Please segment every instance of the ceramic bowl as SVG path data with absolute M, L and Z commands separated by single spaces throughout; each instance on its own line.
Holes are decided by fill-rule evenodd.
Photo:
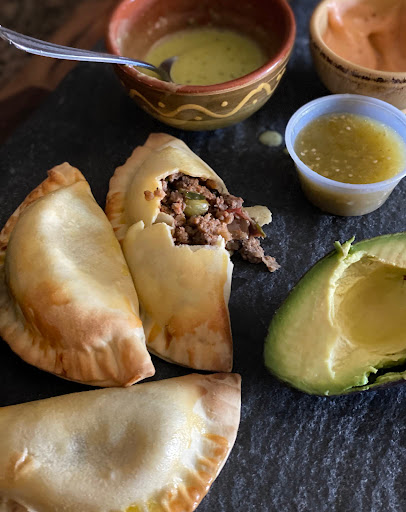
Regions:
M 323 0 L 314 11 L 310 23 L 310 47 L 314 64 L 320 78 L 326 87 L 333 93 L 346 93 L 359 94 L 374 97 L 390 103 L 400 109 L 406 109 L 406 72 L 392 72 L 376 70 L 360 66 L 341 57 L 332 51 L 323 40 L 323 36 L 326 30 L 328 21 L 328 11 L 332 0 Z
M 243 77 L 219 84 L 204 86 L 180 85 L 170 84 L 144 74 L 133 67 L 120 65 L 114 67 L 122 83 L 136 103 L 155 118 L 171 126 L 187 130 L 211 130 L 234 124 L 248 117 L 264 105 L 276 89 L 284 73 L 294 42 L 296 30 L 294 15 L 286 0 L 246 0 L 239 2 L 230 0 L 123 0 L 114 11 L 110 20 L 106 40 L 108 51 L 115 54 L 122 54 L 123 41 L 131 30 L 137 34 L 136 54 L 130 56 L 142 60 L 150 47 L 159 39 L 178 30 L 195 26 L 211 25 L 233 29 L 255 38 L 265 49 L 273 47 L 272 55 L 265 65 Z

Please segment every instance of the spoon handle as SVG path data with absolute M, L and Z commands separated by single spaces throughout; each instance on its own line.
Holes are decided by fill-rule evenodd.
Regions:
M 151 64 L 145 62 L 105 53 L 101 53 L 88 50 L 80 49 L 54 44 L 27 36 L 6 28 L 0 25 L 0 37 L 9 42 L 19 49 L 37 55 L 67 60 L 111 63 L 124 64 L 146 68 L 158 73 L 166 82 L 168 78 L 165 71 Z

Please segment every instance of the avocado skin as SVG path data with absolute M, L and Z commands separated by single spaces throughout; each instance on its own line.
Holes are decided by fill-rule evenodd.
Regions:
M 314 265 L 299 281 L 289 294 L 272 319 L 265 342 L 264 353 L 265 366 L 277 379 L 291 387 L 307 393 L 322 396 L 334 396 L 392 386 L 406 380 L 405 358 L 392 366 L 400 366 L 399 362 L 403 365 L 402 372 L 390 371 L 391 366 L 389 363 L 387 372 L 377 378 L 374 382 L 369 382 L 366 374 L 355 375 L 350 379 L 332 379 L 326 378 L 326 373 L 316 371 L 307 375 L 300 360 L 295 361 L 296 351 L 300 354 L 303 344 L 308 342 L 297 328 L 298 318 L 302 313 L 303 326 L 303 332 L 309 331 L 306 322 L 314 332 L 322 331 L 323 325 L 319 326 L 316 318 L 312 318 L 319 295 L 323 295 L 324 291 L 328 286 L 337 266 L 347 258 L 357 257 L 357 253 L 377 258 L 387 265 L 393 265 L 402 269 L 406 269 L 406 231 L 363 240 L 349 247 L 348 255 L 337 249 L 332 251 Z M 320 359 L 320 367 L 327 364 L 325 359 Z M 373 374 L 381 367 L 377 366 L 369 373 Z M 316 349 L 314 356 L 316 359 L 318 355 Z M 406 350 L 406 332 L 405 334 L 405 352 Z M 309 347 L 311 353 L 311 337 Z M 291 330 L 294 334 L 292 341 Z M 306 302 L 310 306 L 305 308 Z

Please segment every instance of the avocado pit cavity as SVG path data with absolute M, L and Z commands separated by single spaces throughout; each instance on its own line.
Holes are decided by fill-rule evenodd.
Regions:
M 364 260 L 369 258 L 364 258 L 350 267 L 347 272 L 352 274 L 349 280 L 355 283 L 345 291 L 340 303 L 337 318 L 342 330 L 343 334 L 355 344 L 365 346 L 379 353 L 393 354 L 404 351 L 406 356 L 406 311 L 405 307 L 406 295 L 406 288 L 404 280 L 404 270 L 375 261 L 369 261 L 366 265 Z
M 269 370 L 280 379 L 305 392 L 321 395 L 336 395 L 374 388 L 384 384 L 406 380 L 406 232 L 378 237 L 352 245 L 349 241 L 343 245 L 336 243 L 336 250 L 321 260 L 301 279 L 272 320 L 265 346 L 265 363 Z
M 404 280 L 405 269 L 399 269 L 366 256 L 348 267 L 337 282 L 334 298 L 335 324 L 346 342 L 351 346 L 347 353 L 347 357 L 338 358 L 332 365 L 333 371 L 340 371 L 341 365 L 350 365 L 355 367 L 359 362 L 360 355 L 369 358 L 364 362 L 368 367 L 364 376 L 369 379 L 365 383 L 378 381 L 376 373 L 380 369 L 380 375 L 393 371 L 406 360 L 406 284 Z

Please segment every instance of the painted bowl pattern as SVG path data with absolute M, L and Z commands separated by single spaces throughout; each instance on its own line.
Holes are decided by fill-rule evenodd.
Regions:
M 168 125 L 187 130 L 211 130 L 224 127 L 242 121 L 261 108 L 274 92 L 284 73 L 294 44 L 296 25 L 292 11 L 286 0 L 249 0 L 239 3 L 232 0 L 201 0 L 198 4 L 193 0 L 123 0 L 114 11 L 109 24 L 106 41 L 109 52 L 117 54 L 122 53 L 122 41 L 131 30 L 140 35 L 133 57 L 142 59 L 146 52 L 157 40 L 186 26 L 202 26 L 213 25 L 230 28 L 250 35 L 258 41 L 264 49 L 272 47 L 269 60 L 260 68 L 242 77 L 220 84 L 201 86 L 170 84 L 149 76 L 130 66 L 115 65 L 115 70 L 130 96 L 138 105 L 155 118 Z

